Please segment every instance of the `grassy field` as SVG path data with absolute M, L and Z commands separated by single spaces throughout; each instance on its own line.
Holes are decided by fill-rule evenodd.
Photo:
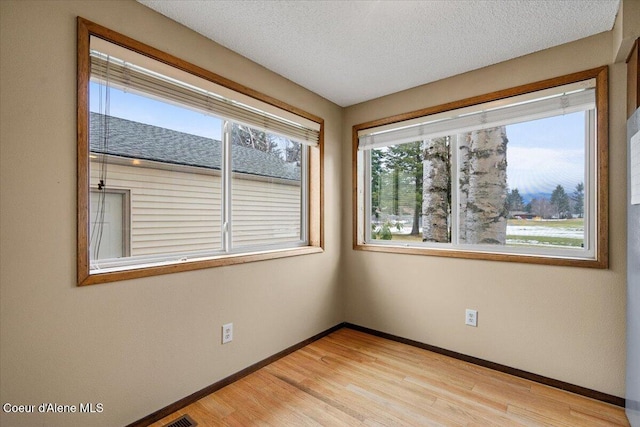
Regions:
M 534 220 L 514 219 L 509 219 L 507 222 L 508 226 L 536 226 L 540 227 L 563 228 L 576 228 L 583 229 L 584 225 L 584 218 L 573 218 L 575 219 L 551 220 L 542 220 L 538 221 Z
M 392 240 L 397 241 L 405 241 L 418 242 L 422 242 L 422 235 L 410 235 L 406 234 L 392 233 Z
M 558 220 L 546 220 L 540 221 L 530 220 L 512 219 L 508 220 L 508 226 L 521 228 L 524 227 L 528 230 L 528 234 L 507 234 L 508 245 L 519 246 L 556 246 L 573 247 L 580 248 L 583 244 L 583 239 L 569 236 L 558 235 L 565 231 L 581 232 L 584 228 L 584 221 L 581 217 L 576 219 Z M 422 242 L 422 235 L 410 235 L 396 232 L 392 232 L 392 240 L 396 241 L 411 242 Z
M 541 236 L 531 236 L 527 235 L 523 236 L 517 235 L 507 235 L 507 240 L 509 245 L 522 246 L 555 246 L 582 247 L 584 240 L 575 238 L 565 237 Z

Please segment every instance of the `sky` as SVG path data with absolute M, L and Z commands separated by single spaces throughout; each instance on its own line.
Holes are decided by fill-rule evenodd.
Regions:
M 166 101 L 158 101 L 147 96 L 143 96 L 111 87 L 109 97 L 109 110 L 108 115 L 195 135 L 222 141 L 222 119 L 193 109 L 171 104 Z M 90 111 L 101 113 L 105 112 L 104 98 L 106 98 L 104 86 L 90 82 Z M 273 140 L 283 152 L 292 142 L 286 138 L 276 136 Z M 104 100 L 100 106 L 100 99 Z
M 219 118 L 197 111 L 188 109 L 182 106 L 176 106 L 132 93 L 123 91 L 110 87 L 109 115 L 191 134 L 214 139 L 221 140 L 221 130 L 222 122 Z M 105 99 L 104 89 L 100 95 L 100 85 L 93 82 L 90 85 L 90 112 L 104 112 L 104 101 L 101 109 L 99 103 L 100 98 Z
M 558 184 L 562 185 L 568 194 L 573 193 L 577 184 L 584 182 L 585 170 L 585 112 L 580 112 L 507 126 L 506 133 L 509 141 L 507 145 L 507 179 L 510 190 L 517 188 L 520 194 L 551 193 Z
M 551 193 L 559 183 L 568 194 L 572 193 L 578 183 L 584 182 L 584 150 L 585 144 L 584 127 L 584 113 L 580 112 L 507 126 L 507 180 L 510 189 L 518 189 L 528 202 L 527 194 Z M 204 113 L 111 88 L 109 107 L 109 115 L 214 139 L 221 140 L 221 130 L 222 120 Z M 91 83 L 90 90 L 90 110 L 96 112 L 101 112 L 99 84 Z

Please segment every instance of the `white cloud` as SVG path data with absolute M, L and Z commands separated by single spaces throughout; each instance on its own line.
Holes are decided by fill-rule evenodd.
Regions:
M 534 193 L 551 193 L 558 184 L 562 185 L 567 193 L 571 193 L 577 184 L 584 181 L 584 171 L 585 163 L 583 150 L 573 150 L 561 149 L 516 147 L 507 148 L 507 176 L 509 189 L 517 188 L 521 194 Z

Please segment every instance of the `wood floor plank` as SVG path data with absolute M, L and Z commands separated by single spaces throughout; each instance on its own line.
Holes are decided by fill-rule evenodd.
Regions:
M 605 422 L 609 422 L 620 425 L 624 425 L 627 421 L 626 415 L 616 406 L 603 404 L 588 398 L 570 393 L 548 386 L 535 383 L 531 385 L 531 391 L 533 394 L 542 395 L 561 400 L 569 405 L 573 412 L 584 414 L 594 418 L 599 418 Z
M 345 426 L 503 426 L 629 426 L 624 409 L 429 351 L 347 328 L 343 328 L 302 348 L 207 396 L 152 425 L 161 427 L 183 414 L 188 414 L 201 426 Z
M 535 423 L 531 425 L 553 426 L 566 427 L 575 427 L 576 424 L 568 424 L 563 421 L 559 420 L 555 418 L 551 418 L 537 410 L 532 410 L 527 408 L 523 408 L 515 405 L 509 405 L 508 409 L 508 413 L 516 416 L 523 421 L 527 421 Z
M 256 374 L 269 376 L 273 386 L 263 389 L 263 393 L 271 393 L 287 407 L 291 411 L 297 413 L 307 419 L 312 420 L 319 425 L 327 424 L 346 427 L 358 425 L 360 420 L 343 410 L 342 410 L 323 398 L 324 396 L 313 392 L 265 372 Z
M 442 407 L 442 400 L 454 403 L 462 410 L 482 413 L 485 418 L 496 420 L 495 423 L 499 425 L 519 425 L 507 416 L 507 405 L 498 403 L 487 397 L 467 390 L 457 390 L 444 387 L 440 384 L 436 384 L 407 376 L 407 382 L 415 384 L 433 392 L 439 396 L 435 406 Z
M 481 407 L 475 407 L 472 405 L 466 405 L 457 400 L 448 400 L 444 398 L 438 398 L 434 405 L 441 415 L 449 419 L 454 420 L 465 425 L 472 424 L 488 426 L 516 427 L 518 424 L 504 414 L 496 412 L 491 413 L 483 410 Z
M 474 383 L 473 381 L 465 381 L 466 377 L 459 375 L 451 376 L 448 369 L 436 369 L 440 361 L 440 358 L 426 358 L 424 353 L 435 354 L 428 352 L 422 351 L 422 357 L 408 357 L 403 352 L 403 348 L 401 347 L 394 351 L 390 351 L 379 345 L 375 347 L 370 345 L 367 349 L 360 347 L 359 352 L 375 354 L 376 356 L 372 362 L 378 368 L 382 368 L 383 372 L 394 373 L 401 378 L 411 374 L 420 375 L 431 375 L 436 379 L 437 377 L 470 389 Z M 422 369 L 425 363 L 429 366 L 428 370 Z M 405 349 L 409 346 L 404 346 Z

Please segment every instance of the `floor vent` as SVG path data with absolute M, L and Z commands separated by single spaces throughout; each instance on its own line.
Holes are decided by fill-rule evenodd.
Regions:
M 181 417 L 164 426 L 165 427 L 193 427 L 197 426 L 197 424 L 192 418 L 187 415 L 185 415 Z

